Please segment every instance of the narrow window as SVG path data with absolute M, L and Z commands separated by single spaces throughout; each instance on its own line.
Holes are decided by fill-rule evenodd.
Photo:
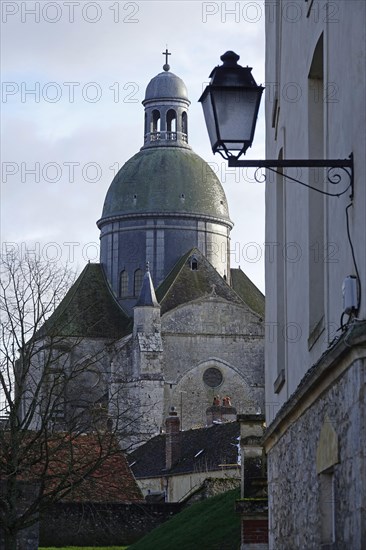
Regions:
M 138 296 L 140 292 L 142 284 L 143 276 L 143 272 L 141 269 L 137 269 L 134 274 L 134 296 Z
M 324 218 L 324 196 L 309 189 L 308 194 L 308 228 L 309 250 L 308 272 L 309 284 L 309 349 L 315 343 L 323 329 L 324 321 L 325 277 L 324 245 L 325 241 Z M 323 35 L 321 35 L 316 46 L 313 57 L 308 78 L 308 157 L 315 159 L 324 159 L 324 90 L 323 67 Z M 309 184 L 318 189 L 323 190 L 324 169 L 309 169 Z
M 127 296 L 128 294 L 128 274 L 126 270 L 123 270 L 120 275 L 120 296 L 123 297 Z
M 167 113 L 167 131 L 170 132 L 176 132 L 176 111 L 173 109 L 169 109 Z
M 190 266 L 192 271 L 194 271 L 198 270 L 198 262 L 196 257 L 194 256 L 193 256 L 190 261 Z
M 186 135 L 188 134 L 188 128 L 187 113 L 184 111 L 182 114 L 182 133 Z
M 152 140 L 159 139 L 158 133 L 160 132 L 160 122 L 161 122 L 159 110 L 155 109 L 152 112 L 151 124 L 150 125 L 150 130 L 153 135 L 151 137 Z

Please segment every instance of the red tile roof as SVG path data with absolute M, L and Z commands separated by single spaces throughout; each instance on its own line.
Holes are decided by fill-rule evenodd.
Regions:
M 44 497 L 54 500 L 57 493 L 57 500 L 77 502 L 126 502 L 143 500 L 141 492 L 129 467 L 124 454 L 120 449 L 115 438 L 109 434 L 89 434 L 73 436 L 69 434 L 59 433 L 53 434 L 46 440 L 35 432 L 28 432 L 23 438 L 18 452 L 19 462 L 16 472 L 17 479 L 23 481 L 30 481 L 41 484 Z M 11 458 L 11 448 L 9 435 L 5 439 L 5 444 L 0 451 L 0 477 L 4 480 L 13 474 L 10 464 Z

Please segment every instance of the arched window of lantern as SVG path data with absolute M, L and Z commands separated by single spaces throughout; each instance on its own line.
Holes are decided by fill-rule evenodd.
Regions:
M 184 111 L 182 114 L 182 133 L 187 135 L 188 133 L 188 123 L 187 112 Z
M 137 269 L 134 274 L 134 296 L 138 296 L 140 292 L 142 284 L 143 276 L 144 274 L 142 270 L 141 269 Z
M 120 295 L 121 297 L 125 297 L 128 296 L 128 274 L 126 270 L 123 270 L 120 275 Z
M 160 132 L 160 121 L 161 123 L 160 111 L 156 109 L 155 108 L 152 112 L 151 125 L 151 132 Z
M 176 132 L 177 130 L 176 123 L 177 125 L 177 118 L 176 111 L 173 109 L 169 109 L 166 116 L 167 124 L 167 131 L 170 132 Z

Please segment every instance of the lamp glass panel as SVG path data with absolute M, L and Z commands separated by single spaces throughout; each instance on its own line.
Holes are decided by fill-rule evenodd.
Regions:
M 207 128 L 212 148 L 216 144 L 218 139 L 214 117 L 214 113 L 212 103 L 210 90 L 201 101 Z
M 246 89 L 244 90 L 212 90 L 212 92 L 215 104 L 221 140 L 227 144 L 228 149 L 239 150 L 243 147 L 243 141 L 252 141 L 257 113 L 258 95 L 258 90 Z

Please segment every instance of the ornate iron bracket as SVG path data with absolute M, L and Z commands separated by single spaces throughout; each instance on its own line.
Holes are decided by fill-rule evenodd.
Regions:
M 302 159 L 258 160 L 240 160 L 236 157 L 232 156 L 227 157 L 229 167 L 250 168 L 256 168 L 254 176 L 257 182 L 262 182 L 266 181 L 266 175 L 262 174 L 258 177 L 258 172 L 261 168 L 265 168 L 280 175 L 289 180 L 300 184 L 313 190 L 325 195 L 339 197 L 348 192 L 351 200 L 353 199 L 354 176 L 354 171 L 353 154 L 351 153 L 348 159 L 327 159 L 323 160 L 319 159 L 308 160 Z M 330 184 L 335 185 L 342 184 L 344 177 L 347 177 L 347 185 L 341 192 L 328 192 L 315 187 L 286 174 L 281 170 L 275 168 L 281 169 L 288 168 L 327 168 L 327 180 Z

